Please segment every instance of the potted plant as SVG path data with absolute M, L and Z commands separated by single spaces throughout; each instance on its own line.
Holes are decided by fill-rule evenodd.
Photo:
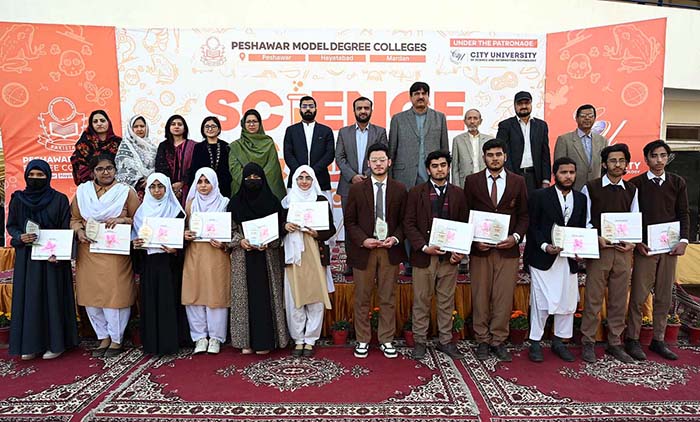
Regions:
M 459 341 L 461 337 L 461 332 L 464 328 L 465 322 L 464 318 L 459 314 L 457 310 L 453 310 L 452 317 L 452 341 L 455 342 Z
M 642 323 L 640 332 L 639 337 L 639 341 L 641 345 L 648 346 L 650 345 L 653 338 L 653 322 L 652 318 L 647 316 L 642 316 Z
M 140 336 L 139 321 L 139 317 L 134 317 L 127 323 L 127 330 L 129 331 L 131 339 L 133 346 L 138 347 L 142 345 L 141 337 Z
M 380 307 L 374 307 L 369 313 L 368 317 L 370 321 L 370 325 L 372 334 L 371 341 L 374 344 L 378 344 L 378 339 L 377 335 L 379 320 L 379 315 Z
M 677 344 L 678 338 L 678 334 L 680 327 L 680 319 L 678 314 L 669 314 L 667 318 L 667 324 L 664 339 L 667 344 L 672 345 Z
M 582 315 L 583 309 L 579 308 L 574 314 L 573 327 L 573 336 L 572 341 L 577 344 L 581 344 L 582 342 L 581 323 L 582 325 Z
M 510 325 L 510 340 L 513 345 L 519 345 L 523 344 L 527 336 L 528 331 L 529 327 L 529 321 L 526 313 L 520 310 L 516 310 L 512 312 L 509 325 Z
M 409 315 L 409 317 L 406 321 L 403 326 L 403 333 L 406 345 L 406 346 L 410 347 L 414 347 L 415 346 L 415 342 L 413 333 L 412 328 L 412 315 Z
M 11 318 L 11 314 L 9 313 L 0 312 L 0 348 L 7 348 L 9 344 L 9 338 Z
M 696 316 L 692 323 L 687 327 L 688 331 L 688 340 L 690 344 L 695 345 L 700 344 L 700 316 Z
M 342 345 L 346 344 L 349 330 L 351 326 L 350 322 L 346 320 L 341 319 L 334 322 L 331 327 L 332 331 L 333 343 L 335 345 Z

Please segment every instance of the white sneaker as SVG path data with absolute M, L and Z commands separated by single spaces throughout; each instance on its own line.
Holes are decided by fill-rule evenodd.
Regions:
M 43 354 L 42 359 L 47 360 L 54 359 L 58 357 L 63 353 L 61 352 L 56 353 L 49 351 L 47 351 Z
M 202 353 L 207 352 L 208 345 L 208 341 L 205 337 L 201 339 L 197 340 L 193 353 L 194 354 L 198 354 Z
M 368 356 L 369 350 L 369 344 L 367 343 L 358 342 L 355 347 L 354 352 L 354 356 L 357 358 L 365 358 Z
M 218 354 L 220 350 L 220 343 L 218 340 L 211 338 L 208 343 L 207 353 L 212 354 Z
M 398 357 L 398 353 L 394 346 L 391 342 L 387 342 L 380 345 L 380 349 L 383 353 L 385 357 L 391 359 L 396 358 Z

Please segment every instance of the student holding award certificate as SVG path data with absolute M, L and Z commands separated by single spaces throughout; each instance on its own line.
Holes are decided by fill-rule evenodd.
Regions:
M 296 343 L 291 355 L 309 357 L 314 356 L 314 344 L 320 337 L 325 309 L 332 309 L 328 295 L 329 285 L 333 280 L 328 280 L 326 268 L 330 263 L 330 250 L 324 242 L 335 234 L 331 209 L 318 183 L 313 169 L 307 165 L 300 165 L 292 176 L 294 181 L 290 192 L 282 201 L 282 207 L 288 210 L 291 204 L 299 202 L 320 202 L 325 203 L 330 222 L 329 230 L 318 231 L 302 227 L 290 222 L 285 223 L 284 228 L 288 234 L 284 239 L 285 271 L 284 278 L 285 302 L 287 322 L 291 336 Z
M 47 260 L 31 260 L 32 249 L 40 246 L 34 244 L 38 237 L 38 233 L 31 233 L 27 228 L 28 222 L 39 225 L 40 229 L 69 229 L 70 211 L 67 197 L 50 187 L 51 177 L 51 168 L 44 160 L 32 160 L 27 165 L 24 175 L 26 189 L 13 192 L 9 205 L 7 224 L 7 230 L 11 237 L 11 246 L 15 248 L 15 263 L 13 277 L 11 332 L 9 354 L 21 356 L 24 361 L 43 353 L 43 359 L 54 359 L 67 349 L 77 345 L 78 339 L 70 261 L 57 261 L 54 255 Z
M 227 244 L 213 239 L 208 242 L 193 242 L 202 228 L 194 229 L 192 214 L 198 212 L 225 212 L 230 200 L 220 194 L 217 175 L 214 170 L 208 167 L 203 167 L 196 171 L 194 180 L 195 185 L 189 192 L 185 209 L 188 217 L 188 229 L 184 234 L 185 240 L 191 242 L 186 246 L 182 279 L 182 304 L 185 305 L 192 340 L 195 344 L 194 354 L 206 353 L 219 354 L 220 346 L 226 339 L 228 308 L 230 304 L 230 268 L 229 249 Z
M 156 248 L 134 251 L 135 271 L 140 273 L 141 302 L 140 313 L 140 327 L 144 353 L 160 355 L 177 353 L 182 330 L 187 330 L 187 325 L 180 325 L 180 309 L 182 281 L 182 254 L 176 249 L 163 246 Z M 184 218 L 184 212 L 171 187 L 170 179 L 162 173 L 153 173 L 146 179 L 144 200 L 134 216 L 132 235 L 134 247 L 139 248 L 158 235 L 145 221 L 150 218 Z
M 646 360 L 645 355 L 638 340 L 641 327 L 642 307 L 653 287 L 653 314 L 654 337 L 649 349 L 667 359 L 676 360 L 678 356 L 669 349 L 664 340 L 667 316 L 670 311 L 677 258 L 685 253 L 688 242 L 689 214 L 686 182 L 680 176 L 664 171 L 672 151 L 663 140 L 655 140 L 644 147 L 643 152 L 649 171 L 629 180 L 638 188 L 640 209 L 643 217 L 643 242 L 638 244 L 634 253 L 634 264 L 629 304 L 626 349 L 629 355 L 638 360 Z M 654 253 L 656 248 L 664 250 L 664 253 Z
M 281 243 L 280 238 L 263 245 L 252 245 L 243 233 L 242 223 L 266 217 L 277 213 L 278 232 L 283 233 L 283 221 L 280 217 L 283 212 L 280 201 L 274 194 L 267 182 L 265 172 L 260 165 L 250 162 L 243 169 L 241 186 L 229 205 L 232 220 L 231 289 L 230 333 L 233 347 L 241 350 L 243 354 L 267 354 L 272 349 L 285 347 L 289 341 L 285 312 L 283 278 L 284 271 L 280 251 Z
M 94 180 L 85 182 L 79 185 L 74 199 L 71 205 L 71 228 L 75 231 L 79 242 L 76 261 L 76 283 L 78 304 L 86 307 L 86 311 L 100 343 L 97 349 L 92 352 L 95 357 L 113 357 L 122 352 L 122 339 L 136 295 L 133 278 L 132 263 L 129 255 L 122 255 L 90 252 L 90 244 L 96 241 L 102 222 L 108 230 L 119 224 L 132 224 L 132 218 L 140 204 L 136 191 L 128 185 L 115 181 L 116 167 L 113 155 L 100 155 L 91 162 Z
M 413 299 L 412 316 L 413 330 L 416 344 L 413 351 L 412 358 L 420 360 L 425 356 L 428 328 L 430 322 L 432 296 L 436 297 L 439 338 L 437 349 L 456 359 L 464 358 L 452 341 L 452 314 L 455 303 L 454 297 L 455 293 L 458 265 L 465 255 L 460 253 L 446 251 L 435 245 L 429 243 L 431 229 L 435 218 L 458 221 L 466 221 L 467 217 L 465 197 L 462 189 L 447 182 L 450 172 L 451 157 L 448 151 L 433 151 L 428 154 L 424 162 L 429 176 L 429 180 L 412 188 L 408 193 L 406 211 L 403 222 L 404 232 L 412 248 L 410 259 L 413 267 Z
M 621 345 L 621 336 L 625 326 L 625 316 L 627 307 L 628 289 L 632 264 L 632 252 L 635 247 L 634 243 L 621 242 L 613 245 L 604 237 L 607 233 L 601 226 L 601 213 L 622 213 L 639 211 L 637 188 L 633 184 L 622 179 L 630 159 L 630 153 L 627 145 L 618 143 L 604 148 L 601 152 L 601 160 L 605 175 L 600 178 L 588 181 L 581 191 L 588 199 L 587 228 L 597 228 L 599 233 L 600 259 L 587 259 L 586 264 L 586 285 L 581 329 L 583 337 L 582 360 L 593 364 L 597 359 L 594 348 L 596 335 L 598 328 L 598 316 L 607 290 L 608 345 L 606 351 L 618 360 L 627 363 L 633 362 L 632 358 L 627 354 Z
M 552 341 L 552 351 L 562 359 L 571 363 L 575 359 L 562 340 L 571 338 L 573 334 L 573 322 L 578 300 L 578 262 L 573 258 L 566 258 L 561 255 L 562 248 L 556 246 L 552 234 L 553 226 L 585 228 L 586 222 L 586 197 L 573 189 L 577 175 L 576 162 L 569 157 L 562 157 L 555 160 L 552 171 L 555 179 L 555 186 L 534 191 L 528 200 L 530 218 L 524 256 L 525 265 L 529 265 L 531 277 L 530 310 L 530 344 L 529 357 L 531 361 L 542 362 L 544 358 L 540 343 L 548 316 L 554 315 L 554 337 Z M 594 248 L 599 247 L 594 236 Z
M 486 142 L 482 148 L 486 169 L 466 177 L 464 188 L 468 211 L 472 210 L 507 215 L 510 221 L 505 239 L 494 245 L 480 242 L 473 242 L 470 259 L 473 303 L 473 322 L 478 345 L 476 353 L 477 360 L 488 360 L 490 348 L 500 361 L 511 361 L 512 357 L 503 344 L 509 335 L 509 324 L 520 257 L 519 244 L 526 232 L 528 224 L 527 201 L 527 189 L 524 178 L 504 168 L 507 158 L 505 141 L 498 139 L 493 139 Z
M 395 316 L 395 283 L 398 277 L 399 265 L 406 257 L 405 248 L 400 244 L 404 237 L 401 222 L 404 212 L 407 193 L 405 185 L 389 177 L 388 172 L 392 162 L 389 158 L 387 145 L 377 143 L 369 147 L 367 154 L 371 173 L 370 177 L 361 182 L 351 186 L 344 217 L 346 231 L 353 245 L 348 256 L 348 264 L 353 268 L 355 285 L 354 298 L 354 322 L 357 342 L 353 356 L 360 358 L 367 358 L 369 351 L 369 345 L 371 337 L 370 322 L 367 317 L 369 313 L 371 297 L 376 278 L 377 288 L 377 300 L 379 308 L 378 338 L 381 350 L 386 358 L 395 358 L 399 355 L 392 343 L 396 329 Z

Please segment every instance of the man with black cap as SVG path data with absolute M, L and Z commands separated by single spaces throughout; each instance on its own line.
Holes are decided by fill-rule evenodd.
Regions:
M 515 95 L 514 102 L 515 116 L 499 122 L 496 138 L 504 140 L 507 145 L 508 160 L 506 164 L 507 170 L 523 176 L 525 179 L 528 192 L 540 188 L 549 187 L 551 175 L 551 165 L 548 132 L 548 126 L 545 121 L 531 117 L 532 107 L 532 97 L 530 93 L 525 91 L 520 91 Z

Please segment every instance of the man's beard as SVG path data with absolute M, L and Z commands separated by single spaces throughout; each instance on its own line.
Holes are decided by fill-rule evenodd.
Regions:
M 362 124 L 369 122 L 371 117 L 371 113 L 369 114 L 367 114 L 367 116 L 363 118 L 356 114 L 355 116 L 358 123 L 364 123 Z
M 301 115 L 302 119 L 307 122 L 311 122 L 315 120 L 316 115 L 316 111 L 310 112 L 312 111 L 308 111 L 306 112 L 302 112 Z

